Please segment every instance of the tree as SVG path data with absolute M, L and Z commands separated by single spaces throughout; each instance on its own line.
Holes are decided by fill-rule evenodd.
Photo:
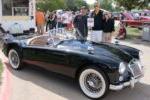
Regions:
M 125 9 L 130 11 L 131 10 L 136 8 L 137 9 L 147 8 L 149 5 L 149 0 L 113 0 L 116 2 L 117 6 L 122 7 L 126 8 Z
M 75 6 L 76 8 L 75 4 L 75 0 L 65 0 L 66 4 L 67 11 L 68 10 L 72 10 L 76 9 Z
M 66 5 L 68 10 L 73 10 L 74 11 L 78 10 L 83 6 L 89 7 L 88 6 L 88 4 L 83 0 L 66 0 Z
M 113 6 L 112 5 L 113 1 L 111 0 L 97 0 L 100 2 L 101 8 L 102 8 L 109 11 L 113 11 Z
M 59 9 L 65 9 L 66 7 L 64 0 L 42 0 L 38 2 L 37 3 L 37 8 L 39 8 L 43 10 L 44 11 L 48 11 L 46 10 L 53 11 Z
M 88 4 L 83 0 L 38 0 L 37 5 L 37 7 L 45 11 L 49 10 L 50 11 L 56 10 L 59 9 L 64 9 L 76 11 L 77 10 L 82 6 L 88 6 Z
M 82 0 L 75 0 L 76 7 L 79 9 L 83 6 L 87 7 L 88 9 L 88 3 L 87 5 L 86 1 Z

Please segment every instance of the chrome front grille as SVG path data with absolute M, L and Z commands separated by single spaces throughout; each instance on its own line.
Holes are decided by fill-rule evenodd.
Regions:
M 139 60 L 135 60 L 135 59 L 131 61 L 128 66 L 129 66 L 129 68 L 134 78 L 137 78 L 142 76 L 143 74 L 143 69 L 141 64 Z

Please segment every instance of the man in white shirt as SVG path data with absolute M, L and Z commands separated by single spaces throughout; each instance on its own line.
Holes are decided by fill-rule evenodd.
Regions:
M 98 2 L 94 4 L 94 8 L 95 8 L 91 16 L 93 19 L 94 17 L 94 25 L 92 29 L 93 30 L 91 34 L 91 41 L 97 42 L 98 43 L 103 41 L 103 12 L 100 8 L 100 4 Z

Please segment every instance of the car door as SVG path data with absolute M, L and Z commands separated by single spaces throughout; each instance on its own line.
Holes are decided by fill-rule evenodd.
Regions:
M 71 68 L 69 66 L 69 62 L 68 53 L 66 51 L 57 49 L 58 48 L 49 47 L 45 47 L 31 46 L 27 46 L 29 47 L 25 47 L 23 51 L 24 61 L 25 62 L 29 63 L 30 64 L 36 65 L 43 68 L 54 72 L 61 73 L 66 75 L 70 75 L 68 74 L 71 73 Z

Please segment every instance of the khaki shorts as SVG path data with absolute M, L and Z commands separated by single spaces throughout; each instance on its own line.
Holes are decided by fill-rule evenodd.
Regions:
M 103 42 L 110 42 L 111 40 L 111 33 L 109 32 L 107 33 L 103 33 Z
M 40 35 L 44 34 L 44 25 L 37 25 L 37 33 Z

